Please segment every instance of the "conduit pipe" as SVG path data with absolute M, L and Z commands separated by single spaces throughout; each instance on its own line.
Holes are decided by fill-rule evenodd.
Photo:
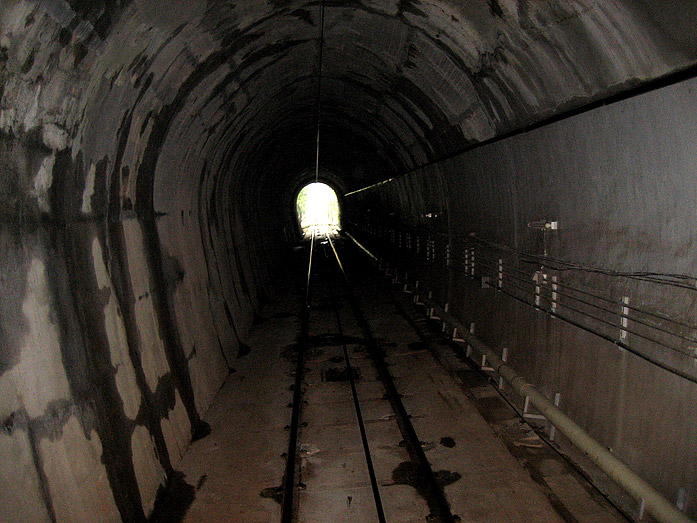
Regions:
M 535 386 L 529 383 L 495 353 L 493 349 L 469 332 L 469 328 L 457 320 L 443 308 L 427 300 L 425 305 L 433 311 L 433 315 L 438 317 L 444 322 L 458 329 L 458 338 L 485 357 L 491 367 L 522 397 L 528 397 L 530 402 L 544 417 L 570 440 L 575 446 L 586 454 L 604 473 L 638 500 L 643 500 L 647 511 L 662 523 L 695 523 L 619 459 L 610 452 L 543 395 Z

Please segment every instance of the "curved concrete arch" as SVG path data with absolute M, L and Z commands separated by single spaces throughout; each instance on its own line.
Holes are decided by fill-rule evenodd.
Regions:
M 3 422 L 0 490 L 11 498 L 0 510 L 0 519 L 46 521 L 114 520 L 143 521 L 152 511 L 158 491 L 173 475 L 187 443 L 207 432 L 201 417 L 244 347 L 254 316 L 294 238 L 288 204 L 314 164 L 319 3 L 315 0 L 253 1 L 4 0 L 0 6 L 0 332 L 0 418 Z M 697 47 L 693 32 L 697 9 L 689 0 L 671 2 L 482 0 L 327 0 L 322 91 L 322 176 L 343 195 L 389 178 L 395 181 L 342 199 L 345 217 L 368 215 L 388 223 L 453 236 L 471 232 L 522 250 L 540 247 L 526 224 L 559 216 L 573 224 L 553 248 L 580 263 L 608 265 L 623 271 L 642 271 L 655 265 L 678 274 L 693 274 L 690 202 L 697 198 L 691 169 L 696 161 L 688 143 L 695 137 L 691 98 Z M 623 437 L 621 423 L 594 406 L 582 421 L 599 426 L 598 432 L 668 495 L 696 477 L 692 461 L 680 480 L 663 477 L 695 445 L 675 437 L 676 451 L 654 465 Z M 658 449 L 659 411 L 674 399 L 683 414 L 696 391 L 659 374 L 659 398 L 646 417 L 651 450 Z M 521 366 L 551 385 L 577 386 L 561 369 L 539 370 L 535 329 L 517 341 L 534 349 Z M 694 309 L 692 298 L 643 292 L 644 303 L 680 314 Z M 542 123 L 591 105 L 601 109 L 548 125 Z M 677 434 L 695 428 L 694 416 L 685 416 L 670 429 Z M 627 384 L 642 379 L 639 366 L 622 371 Z M 602 110 L 603 100 L 629 99 Z M 629 417 L 641 409 L 624 399 Z

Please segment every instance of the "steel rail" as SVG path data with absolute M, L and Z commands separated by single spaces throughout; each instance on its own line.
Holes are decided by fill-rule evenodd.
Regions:
M 310 243 L 310 249 L 304 297 L 301 314 L 301 325 L 300 334 L 297 346 L 297 356 L 293 393 L 289 440 L 284 478 L 284 483 L 281 518 L 281 523 L 294 523 L 295 517 L 296 471 L 298 467 L 298 432 L 302 401 L 302 387 L 305 359 L 305 352 L 308 344 L 309 316 L 311 297 L 312 266 L 315 240 L 315 231 L 313 227 Z
M 406 449 L 413 464 L 416 468 L 420 477 L 423 481 L 422 486 L 425 498 L 430 510 L 429 521 L 436 523 L 456 523 L 443 489 L 437 480 L 411 421 L 410 417 L 405 407 L 377 343 L 373 335 L 369 324 L 362 313 L 360 306 L 352 289 L 349 278 L 344 270 L 340 260 L 337 255 L 337 261 L 341 269 L 346 290 L 346 294 L 360 328 L 364 334 L 367 351 L 371 358 L 386 393 L 387 398 L 395 415 L 395 419 L 406 444 Z
M 373 463 L 371 452 L 356 386 L 353 368 L 351 364 L 349 352 L 345 341 L 342 341 L 343 354 L 353 400 L 354 408 L 357 420 L 372 490 L 377 515 L 379 523 L 386 523 L 386 519 L 382 502 L 382 499 Z M 344 333 L 340 315 L 339 308 L 334 297 L 333 302 L 337 322 L 337 326 L 340 339 L 344 340 Z M 326 237 L 335 257 L 341 272 L 345 277 L 344 269 L 329 233 Z

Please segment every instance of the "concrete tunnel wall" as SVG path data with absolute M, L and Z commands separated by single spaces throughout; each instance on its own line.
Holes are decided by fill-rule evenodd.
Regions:
M 0 516 L 7 521 L 142 521 L 152 512 L 158 491 L 176 478 L 176 466 L 192 437 L 205 435 L 204 411 L 241 354 L 252 321 L 294 236 L 289 200 L 313 167 L 318 37 L 317 2 L 216 2 L 9 0 L 0 5 L 0 420 Z M 693 65 L 697 52 L 691 29 L 696 7 L 688 1 L 657 7 L 651 2 L 390 2 L 327 2 L 323 99 L 323 176 L 344 193 L 454 154 L 468 147 Z M 563 122 L 526 134 L 433 166 L 442 185 L 435 187 L 420 174 L 395 198 L 385 198 L 405 224 L 415 224 L 421 211 L 412 196 L 429 194 L 447 203 L 450 232 L 462 226 L 515 244 L 514 217 L 557 212 L 562 224 L 573 222 L 580 205 L 566 206 L 555 193 L 544 199 L 535 189 L 559 131 L 573 144 L 593 130 L 600 137 L 613 135 L 612 108 L 596 121 Z M 632 179 L 637 191 L 648 195 L 644 207 L 660 214 L 666 202 L 694 188 L 681 161 L 661 170 L 674 183 L 668 193 L 649 176 Z M 588 236 L 610 232 L 602 224 L 578 229 L 559 252 L 593 262 L 624 263 L 631 255 L 604 258 L 601 242 L 588 243 Z M 684 114 L 676 99 L 636 108 L 637 128 L 647 130 L 666 106 Z M 681 482 L 659 477 L 664 471 L 638 457 L 635 464 L 670 495 Z M 614 159 L 618 148 L 606 147 L 601 155 L 575 144 L 577 164 Z M 658 463 L 673 463 L 686 436 L 677 425 Z M 592 180 L 607 202 L 619 193 L 604 171 Z M 347 198 L 345 212 L 354 218 L 373 204 Z M 577 185 L 567 175 L 549 176 L 561 194 Z M 559 364 L 542 383 L 576 378 Z M 526 182 L 514 187 L 510 162 L 526 167 Z M 680 392 L 668 383 L 659 401 L 672 407 Z M 677 263 L 678 258 L 658 257 L 660 246 L 652 244 L 652 258 L 636 262 Z M 610 427 L 613 414 L 584 415 L 579 418 Z M 497 184 L 508 187 L 508 201 L 495 198 Z M 520 363 L 523 369 L 538 357 L 535 346 Z M 627 365 L 626 379 L 636 379 L 644 370 Z M 682 270 L 691 271 L 689 252 L 682 251 Z M 674 136 L 667 134 L 659 152 L 666 155 Z M 624 438 L 621 451 L 642 454 Z M 578 166 L 570 171 L 584 179 L 590 171 Z M 570 158 L 557 158 L 565 173 Z M 473 181 L 462 185 L 463 169 Z M 497 167 L 483 172 L 481 161 Z M 519 335 L 534 336 L 536 326 Z M 673 246 L 675 235 L 660 242 Z
M 610 268 L 619 273 L 640 273 L 654 270 L 669 274 L 695 274 L 694 241 L 697 151 L 696 79 L 690 79 L 489 144 L 349 196 L 350 205 L 369 210 L 354 221 L 359 230 L 377 223 L 399 224 L 413 231 L 421 229 L 433 237 L 444 234 L 452 246 L 458 244 L 455 238 L 470 235 L 526 252 L 574 262 L 595 268 Z M 463 322 L 475 322 L 477 335 L 493 347 L 508 347 L 510 364 L 549 398 L 560 392 L 563 409 L 599 441 L 675 503 L 682 488 L 691 496 L 697 476 L 697 419 L 693 407 L 697 398 L 694 345 L 689 343 L 680 354 L 629 335 L 629 344 L 690 377 L 691 381 L 631 353 L 613 343 L 494 290 L 440 264 L 427 270 L 398 256 L 390 259 L 410 272 L 412 285 L 416 280 Z M 695 291 L 666 284 L 652 284 L 589 271 L 555 271 L 551 259 L 547 271 L 564 283 L 613 298 L 619 309 L 621 296 L 629 296 L 633 306 L 692 324 L 695 313 Z M 530 282 L 542 263 L 518 264 Z M 579 306 L 562 295 L 557 313 L 576 319 L 563 308 Z M 557 221 L 559 230 L 542 231 L 529 223 Z M 506 258 L 502 288 L 522 283 L 511 279 Z M 688 514 L 697 514 L 693 499 L 688 502 Z M 498 269 L 488 270 L 494 287 Z M 619 324 L 615 321 L 614 338 L 619 340 Z M 694 336 L 695 328 L 682 332 Z M 479 264 L 488 263 L 480 254 Z

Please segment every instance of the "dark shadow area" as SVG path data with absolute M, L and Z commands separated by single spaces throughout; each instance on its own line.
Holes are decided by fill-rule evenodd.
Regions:
M 152 523 L 177 523 L 182 522 L 188 509 L 194 501 L 196 492 L 196 488 L 185 481 L 184 476 L 181 472 L 175 471 L 168 480 L 166 488 L 160 490 L 158 494 L 153 512 L 149 520 Z

